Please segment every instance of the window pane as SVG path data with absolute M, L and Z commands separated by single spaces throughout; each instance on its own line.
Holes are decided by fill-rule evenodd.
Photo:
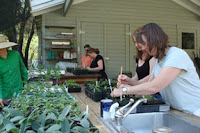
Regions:
M 183 31 L 182 36 L 182 49 L 194 49 L 194 45 L 195 47 L 194 42 L 194 33 L 184 33 Z

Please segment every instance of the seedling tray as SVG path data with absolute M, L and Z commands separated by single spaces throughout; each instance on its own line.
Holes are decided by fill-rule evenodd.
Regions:
M 91 93 L 90 96 L 90 97 L 93 101 L 97 102 L 101 100 L 102 100 L 102 92 L 94 92 L 96 93 L 91 92 L 93 93 L 89 92 Z
M 159 112 L 159 105 L 158 104 L 156 105 L 144 105 L 138 106 L 136 111 L 137 113 L 141 113 L 154 112 Z
M 70 67 L 66 68 L 66 71 L 70 73 L 73 73 L 74 69 L 75 68 L 71 68 Z
M 94 101 L 97 102 L 101 100 L 102 98 L 102 92 L 90 92 L 89 90 L 85 89 L 85 94 Z
M 106 99 L 112 99 L 112 97 L 110 95 L 111 91 L 110 93 L 110 90 L 103 90 L 102 93 L 102 98 L 104 99 L 108 98 Z
M 88 70 L 84 70 L 74 69 L 73 74 L 76 75 L 87 75 L 88 74 Z
M 100 71 L 90 70 L 89 69 L 88 74 L 98 74 L 99 72 Z
M 81 87 L 76 87 L 74 88 L 68 88 L 68 92 L 70 93 L 74 92 L 72 93 L 77 92 L 81 92 Z
M 141 113 L 154 112 L 160 112 L 169 111 L 170 107 L 171 106 L 167 103 L 162 102 L 158 103 L 153 103 L 155 104 L 151 103 L 145 103 L 147 104 L 143 103 L 143 104 L 138 106 L 136 110 L 137 113 Z
M 127 97 L 122 99 L 122 100 L 121 102 L 119 97 L 115 97 L 117 98 L 113 98 L 114 103 L 115 102 L 118 102 L 119 103 L 119 107 L 122 107 L 129 103 L 130 99 L 130 98 Z
M 144 103 L 137 106 L 136 109 L 135 109 L 130 113 L 142 113 L 157 112 L 162 112 L 169 111 L 170 107 L 171 106 L 167 103 L 162 102 L 158 103 L 153 103 L 155 104 L 151 103 Z M 129 110 L 131 106 L 127 108 L 127 112 Z
M 89 94 L 87 89 L 85 89 L 85 93 L 87 97 L 88 96 L 89 98 Z

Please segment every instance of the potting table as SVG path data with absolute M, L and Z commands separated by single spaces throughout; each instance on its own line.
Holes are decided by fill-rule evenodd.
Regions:
M 84 84 L 84 82 L 94 80 L 98 80 L 98 76 L 99 78 L 100 74 L 94 74 L 80 75 L 75 75 L 71 73 L 66 73 L 62 75 L 61 76 L 60 81 L 63 82 L 66 80 L 76 80 L 76 83 L 80 84 Z
M 82 86 L 81 84 L 81 90 L 82 88 L 81 92 L 75 93 L 69 93 L 74 97 L 75 97 L 78 102 L 79 105 L 81 105 L 80 107 L 82 111 L 86 111 L 86 107 L 88 104 L 88 113 L 90 114 L 89 119 L 93 125 L 97 128 L 98 128 L 99 132 L 102 133 L 111 133 L 107 127 L 98 119 L 97 115 L 100 115 L 100 102 L 95 102 L 91 99 L 85 95 L 84 88 L 83 84 Z

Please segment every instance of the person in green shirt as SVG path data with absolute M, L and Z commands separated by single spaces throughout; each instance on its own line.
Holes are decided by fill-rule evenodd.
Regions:
M 8 48 L 18 44 L 11 42 L 7 42 L 5 36 L 2 34 L 0 34 L 0 106 L 3 106 L 7 103 L 8 99 L 12 99 L 12 97 L 16 97 L 23 89 L 23 82 L 21 81 L 27 81 L 28 73 L 26 68 L 21 58 L 20 54 L 17 51 L 11 50 L 6 49 Z

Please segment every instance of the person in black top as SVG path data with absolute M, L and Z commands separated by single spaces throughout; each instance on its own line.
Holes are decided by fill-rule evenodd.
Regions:
M 136 58 L 136 68 L 137 80 L 140 80 L 149 75 L 150 67 L 150 63 L 149 62 L 152 57 L 151 55 L 150 57 L 149 57 L 144 61 L 140 59 Z
M 136 72 L 134 76 L 135 77 L 132 77 L 130 82 L 128 84 L 128 82 L 125 84 L 133 85 L 137 85 L 140 81 L 141 80 L 145 80 L 145 78 L 149 76 L 152 71 L 154 62 L 154 58 L 153 57 L 149 55 L 149 53 L 141 48 L 143 44 L 138 43 L 136 42 L 136 38 L 138 33 L 141 29 L 143 27 L 138 28 L 134 33 L 133 36 L 133 40 L 135 44 L 136 48 Z M 153 97 L 157 99 L 162 101 L 162 98 L 159 92 L 153 95 Z M 128 80 L 128 77 L 124 77 L 126 78 L 120 76 L 118 79 L 119 81 L 122 78 L 126 79 L 127 78 Z M 124 76 L 123 74 L 122 76 Z
M 103 57 L 100 55 L 99 54 L 99 49 L 91 48 L 90 47 L 87 51 L 87 54 L 93 59 L 91 64 L 89 68 L 88 66 L 87 69 L 99 70 L 99 74 L 101 75 L 98 79 L 99 81 L 100 79 L 103 80 L 107 79 L 107 74 L 105 72 L 105 65 Z

